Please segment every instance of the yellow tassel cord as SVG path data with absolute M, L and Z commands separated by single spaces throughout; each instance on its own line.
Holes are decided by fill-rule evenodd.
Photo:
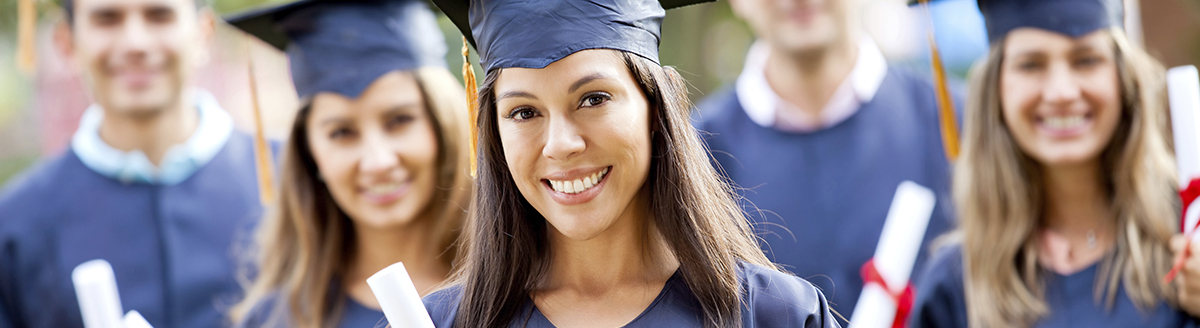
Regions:
M 275 198 L 273 170 L 274 166 L 270 150 L 266 141 L 263 124 L 262 116 L 258 97 L 256 79 L 254 72 L 254 64 L 252 46 L 249 42 L 246 42 L 249 84 L 249 90 L 251 97 L 255 127 L 254 146 L 256 167 L 258 179 L 260 202 L 265 206 L 269 205 Z
M 940 126 L 944 149 L 949 162 L 954 162 L 959 154 L 959 132 L 956 114 L 945 71 L 935 39 L 932 17 L 928 5 L 928 0 L 919 0 L 927 17 L 929 17 L 928 38 L 930 49 L 932 71 L 940 116 Z
M 37 15 L 36 4 L 34 0 L 18 0 L 18 42 L 16 58 L 16 66 L 23 74 L 30 75 L 36 72 L 36 49 L 35 45 L 36 33 L 36 25 Z
M 470 46 L 466 38 L 463 36 L 463 46 L 462 50 L 463 62 L 463 66 L 462 70 L 466 93 L 468 109 L 470 146 L 470 153 L 469 157 L 470 165 L 470 173 L 472 177 L 476 177 L 477 165 L 477 136 L 478 132 L 477 121 L 478 92 L 476 78 L 469 58 Z

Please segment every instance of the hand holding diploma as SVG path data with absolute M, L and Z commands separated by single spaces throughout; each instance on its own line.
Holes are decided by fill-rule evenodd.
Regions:
M 80 306 L 81 314 L 86 328 L 153 328 L 138 311 L 130 311 L 122 316 L 122 307 L 112 266 L 106 260 L 96 259 L 81 264 L 72 271 L 72 279 Z
M 398 262 L 369 277 L 367 282 L 379 303 L 387 319 L 392 327 L 419 328 L 431 328 L 435 327 L 411 279 L 402 263 Z
M 1176 256 L 1176 261 L 1172 269 L 1164 278 L 1164 284 L 1172 281 L 1190 258 L 1190 247 L 1195 235 L 1196 226 L 1200 221 L 1200 206 L 1195 206 L 1200 199 L 1200 77 L 1195 66 L 1181 66 L 1170 69 L 1167 74 L 1167 82 L 1177 167 L 1182 205 L 1181 230 L 1187 237 Z
M 873 259 L 863 266 L 863 271 L 865 284 L 850 320 L 849 326 L 856 328 L 873 328 L 902 327 L 912 300 L 912 293 L 909 282 L 915 260 L 919 252 L 936 200 L 935 192 L 910 181 L 904 181 L 898 187 L 881 234 Z

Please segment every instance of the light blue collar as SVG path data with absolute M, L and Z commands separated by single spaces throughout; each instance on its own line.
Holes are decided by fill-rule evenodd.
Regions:
M 164 155 L 159 167 L 154 166 L 141 150 L 126 152 L 113 148 L 102 140 L 99 135 L 99 130 L 104 114 L 103 109 L 94 104 L 85 111 L 78 129 L 72 139 L 71 148 L 83 163 L 87 167 L 100 174 L 127 184 L 138 183 L 165 185 L 175 185 L 185 180 L 214 158 L 217 153 L 222 149 L 233 131 L 233 122 L 231 116 L 219 105 L 214 97 L 207 91 L 196 89 L 193 93 L 199 121 L 195 132 L 183 143 L 171 146 Z

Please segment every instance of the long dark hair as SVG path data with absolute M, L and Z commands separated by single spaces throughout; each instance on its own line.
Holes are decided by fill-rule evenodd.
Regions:
M 689 121 L 690 106 L 684 81 L 674 69 L 628 53 L 620 52 L 625 64 L 648 100 L 651 123 L 652 157 L 647 185 L 652 222 L 680 262 L 680 271 L 684 280 L 701 304 L 706 327 L 740 327 L 741 291 L 736 270 L 738 260 L 774 268 L 761 251 L 729 184 L 719 176 L 710 163 L 707 150 Z M 455 321 L 455 327 L 507 327 L 548 272 L 550 254 L 546 219 L 521 196 L 507 166 L 498 130 L 494 88 L 500 69 L 488 72 L 481 90 L 478 109 L 478 175 L 472 213 L 462 236 L 461 261 L 449 284 L 461 286 L 463 295 Z

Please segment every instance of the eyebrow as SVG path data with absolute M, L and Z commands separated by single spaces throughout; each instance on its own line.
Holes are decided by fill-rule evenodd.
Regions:
M 497 100 L 516 97 L 528 98 L 530 99 L 537 100 L 537 97 L 529 93 L 521 91 L 508 91 L 510 92 L 505 92 L 501 94 L 497 97 Z
M 568 90 L 568 93 L 572 93 L 584 85 L 595 80 L 602 79 L 609 79 L 609 77 L 601 73 L 594 73 L 578 80 L 572 84 Z

